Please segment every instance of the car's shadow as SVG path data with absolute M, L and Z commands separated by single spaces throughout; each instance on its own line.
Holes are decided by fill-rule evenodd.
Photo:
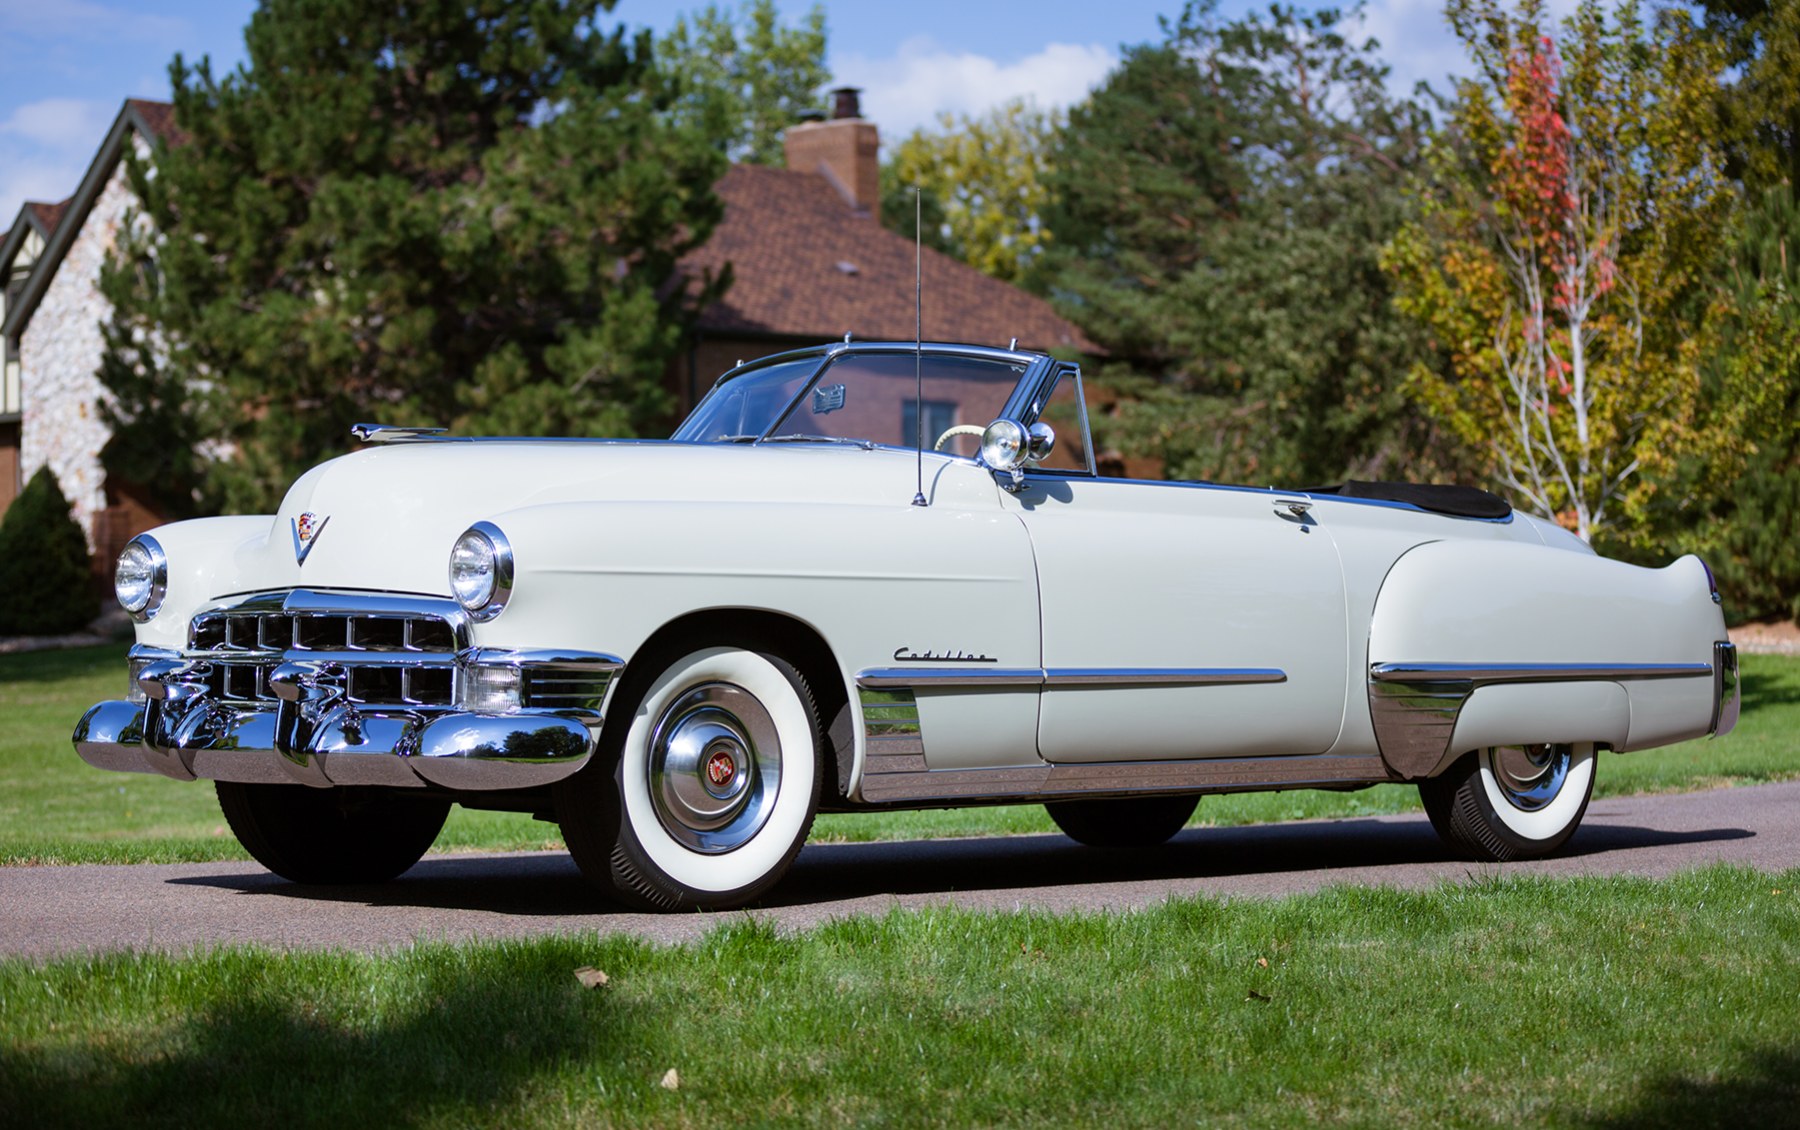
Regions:
M 790 907 L 890 896 L 1152 882 L 1183 879 L 1224 879 L 1293 872 L 1347 872 L 1360 869 L 1449 864 L 1472 873 L 1484 865 L 1463 863 L 1450 854 L 1427 823 L 1351 819 L 1332 822 L 1187 830 L 1162 847 L 1131 851 L 1087 849 L 1059 835 L 843 844 L 811 844 L 802 851 L 789 875 L 758 905 Z M 170 883 L 239 890 L 244 894 L 368 905 L 473 911 L 533 917 L 626 913 L 599 899 L 566 855 L 536 854 L 426 858 L 394 883 L 323 888 L 294 884 L 262 871 L 175 878 Z M 1677 832 L 1622 825 L 1590 825 L 1580 829 L 1561 855 L 1578 857 L 1675 845 L 1745 839 L 1756 833 L 1738 827 Z

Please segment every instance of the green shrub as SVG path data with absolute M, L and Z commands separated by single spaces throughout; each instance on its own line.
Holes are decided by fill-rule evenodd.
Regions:
M 47 467 L 39 470 L 0 519 L 0 636 L 61 634 L 80 631 L 94 619 L 99 607 L 91 587 L 89 557 L 84 536 L 53 473 Z

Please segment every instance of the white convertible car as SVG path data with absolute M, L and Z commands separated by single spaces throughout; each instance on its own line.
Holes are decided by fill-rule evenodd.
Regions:
M 137 620 L 127 697 L 90 708 L 72 740 L 91 766 L 213 781 L 230 826 L 255 859 L 297 883 L 372 882 L 399 875 L 430 847 L 452 803 L 555 819 L 582 871 L 619 901 L 650 908 L 730 907 L 753 899 L 782 877 L 817 813 L 1038 802 L 1073 839 L 1096 846 L 1152 846 L 1179 831 L 1204 793 L 1417 783 L 1434 826 L 1454 851 L 1493 861 L 1543 855 L 1565 843 L 1583 817 L 1601 749 L 1628 752 L 1730 730 L 1738 710 L 1737 667 L 1709 569 L 1692 555 L 1654 571 L 1598 557 L 1571 535 L 1472 488 L 1362 483 L 1301 491 L 1098 477 L 1077 366 L 1042 354 L 971 346 L 846 343 L 774 356 L 727 372 L 670 441 L 471 440 L 413 428 L 358 426 L 365 448 L 305 473 L 275 514 L 178 522 L 137 538 L 120 557 L 117 596 Z

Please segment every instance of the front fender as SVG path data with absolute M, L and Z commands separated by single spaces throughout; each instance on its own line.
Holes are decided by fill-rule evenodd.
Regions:
M 159 527 L 147 532 L 162 548 L 168 564 L 169 575 L 166 595 L 156 615 L 136 626 L 137 643 L 176 650 L 185 645 L 187 624 L 192 611 L 220 594 L 257 587 L 250 579 L 256 575 L 273 529 L 274 518 L 268 515 L 215 517 L 187 520 Z

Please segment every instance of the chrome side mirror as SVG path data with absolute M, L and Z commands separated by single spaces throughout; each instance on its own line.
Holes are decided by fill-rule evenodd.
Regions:
M 1047 424 L 1041 421 L 1031 425 L 1028 431 L 1028 462 L 1034 464 L 1040 463 L 1048 457 L 1054 449 L 1056 440 L 1055 431 Z

